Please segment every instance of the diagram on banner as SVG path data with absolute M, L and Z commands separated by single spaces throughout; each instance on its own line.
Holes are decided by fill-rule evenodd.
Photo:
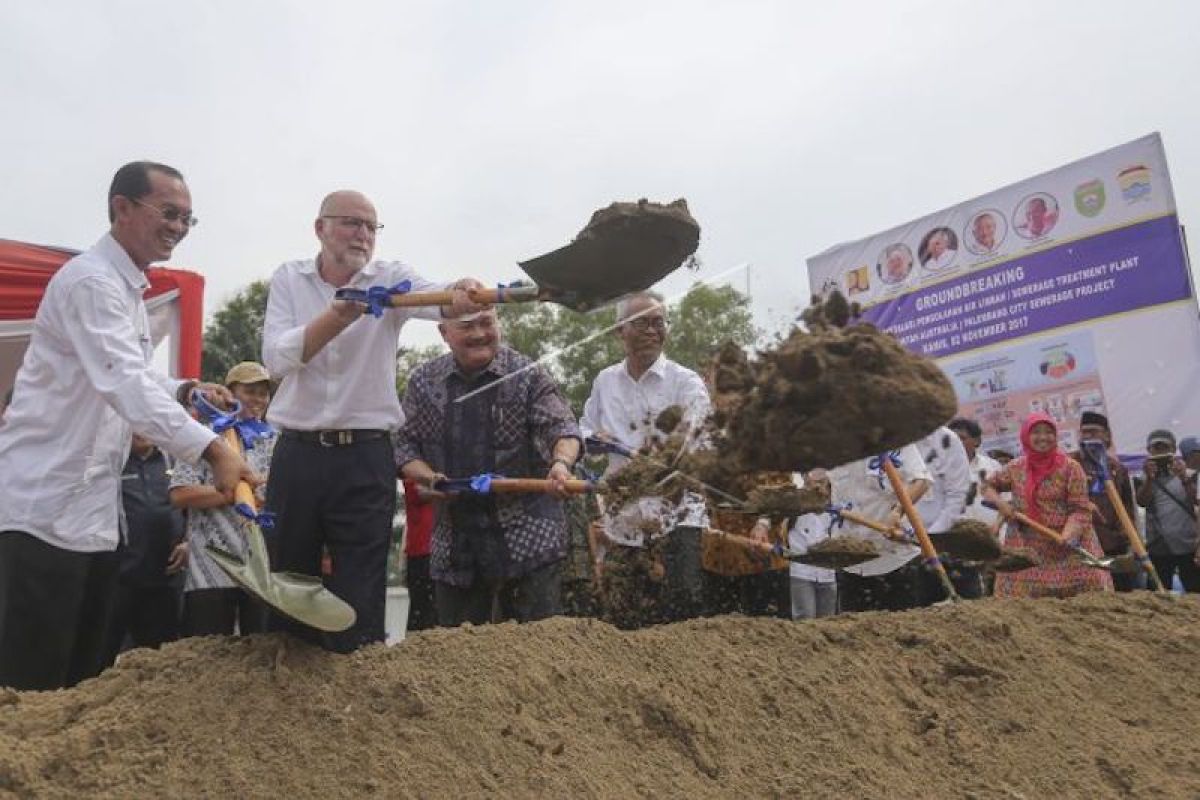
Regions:
M 1086 411 L 1105 413 L 1105 401 L 1091 334 L 1086 330 L 1031 341 L 1005 349 L 1003 353 L 984 354 L 945 365 L 960 400 L 960 414 L 977 420 L 982 428 L 985 450 L 1000 449 L 1015 454 L 1020 454 L 1019 431 L 1021 421 L 1032 412 L 1047 412 L 1059 423 L 1060 439 L 1064 449 L 1077 448 L 1077 430 L 1081 416 Z

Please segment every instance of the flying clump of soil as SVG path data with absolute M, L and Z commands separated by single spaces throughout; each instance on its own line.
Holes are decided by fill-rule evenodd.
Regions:
M 808 330 L 797 328 L 781 343 L 748 363 L 749 374 L 722 360 L 733 353 L 719 352 L 717 374 L 743 396 L 715 420 L 723 429 L 717 444 L 725 458 L 744 470 L 806 470 L 817 467 L 834 467 L 900 447 L 927 435 L 955 414 L 957 403 L 952 386 L 938 365 L 905 349 L 897 340 L 868 323 L 852 323 L 856 310 L 836 291 L 825 303 L 815 302 L 802 316 Z
M 758 515 L 785 517 L 824 512 L 829 505 L 830 497 L 827 487 L 796 487 L 792 485 L 776 485 L 774 486 L 757 486 L 749 492 L 747 499 L 747 510 Z

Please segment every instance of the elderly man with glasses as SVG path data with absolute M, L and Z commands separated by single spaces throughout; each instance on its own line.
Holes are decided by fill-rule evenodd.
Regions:
M 382 228 L 370 199 L 355 191 L 336 191 L 324 198 L 313 227 L 321 247 L 316 257 L 283 263 L 271 279 L 263 339 L 263 362 L 280 384 L 266 419 L 281 431 L 268 478 L 267 505 L 277 516 L 272 568 L 315 576 L 322 572 L 323 553 L 329 556 L 325 585 L 354 608 L 358 621 L 347 631 L 326 635 L 278 616 L 271 624 L 341 653 L 383 639 L 387 557 L 397 494 L 392 435 L 405 421 L 396 390 L 396 357 L 401 329 L 410 318 L 441 319 L 443 308 L 388 309 L 378 317 L 366 313 L 362 303 L 334 298 L 339 288 L 406 287 L 413 291 L 440 290 L 448 286 L 420 277 L 407 263 L 372 259 L 377 235 Z M 445 311 L 452 317 L 481 310 L 468 299 L 466 290 L 482 284 L 464 278 L 453 285 L 456 303 Z
M 230 499 L 239 480 L 259 481 L 242 458 L 209 430 L 192 419 L 178 401 L 187 398 L 197 382 L 172 380 L 149 369 L 154 349 L 142 293 L 150 285 L 145 273 L 151 263 L 165 261 L 194 225 L 190 194 L 181 174 L 170 166 L 140 160 L 123 166 L 115 173 L 108 195 L 109 231 L 89 250 L 74 257 L 55 273 L 46 288 L 0 435 L 0 685 L 21 689 L 64 688 L 97 674 L 104 667 L 108 621 L 117 588 L 120 480 L 134 432 L 184 462 L 207 461 L 213 469 L 215 486 Z M 206 384 L 199 387 L 212 401 L 232 399 L 225 388 Z
M 596 377 L 581 420 L 584 434 L 612 442 L 626 452 L 639 449 L 653 436 L 664 434 L 655 426 L 661 413 L 673 406 L 682 411 L 678 430 L 695 437 L 712 407 L 702 376 L 663 355 L 669 328 L 663 297 L 654 292 L 643 292 L 623 298 L 617 308 L 619 325 L 616 331 L 626 355 L 622 361 L 604 369 Z M 617 559 L 636 559 L 641 555 L 630 550 L 644 547 L 661 552 L 661 584 L 649 588 L 660 596 L 648 620 L 623 621 L 627 624 L 674 621 L 698 615 L 701 604 L 700 535 L 707 522 L 703 497 L 687 491 L 677 507 L 659 497 L 644 498 L 603 521 L 598 554 L 610 543 L 620 547 L 612 555 Z M 615 453 L 609 457 L 608 473 L 621 469 L 629 459 Z

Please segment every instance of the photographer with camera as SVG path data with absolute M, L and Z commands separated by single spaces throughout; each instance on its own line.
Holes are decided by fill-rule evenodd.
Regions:
M 1197 564 L 1197 483 L 1195 475 L 1189 477 L 1185 461 L 1175 455 L 1176 442 L 1173 434 L 1165 429 L 1150 432 L 1147 442 L 1148 457 L 1143 467 L 1145 477 L 1138 489 L 1136 497 L 1137 503 L 1146 509 L 1146 543 L 1151 559 L 1164 585 L 1169 586 L 1177 572 L 1186 592 L 1200 592 L 1200 568 Z

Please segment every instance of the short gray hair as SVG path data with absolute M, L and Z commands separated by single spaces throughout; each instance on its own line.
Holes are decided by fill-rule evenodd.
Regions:
M 634 301 L 648 299 L 661 306 L 665 315 L 667 311 L 665 299 L 660 293 L 653 291 L 646 290 L 633 293 L 620 298 L 616 306 L 617 318 L 617 322 L 620 324 L 631 315 L 630 307 Z

